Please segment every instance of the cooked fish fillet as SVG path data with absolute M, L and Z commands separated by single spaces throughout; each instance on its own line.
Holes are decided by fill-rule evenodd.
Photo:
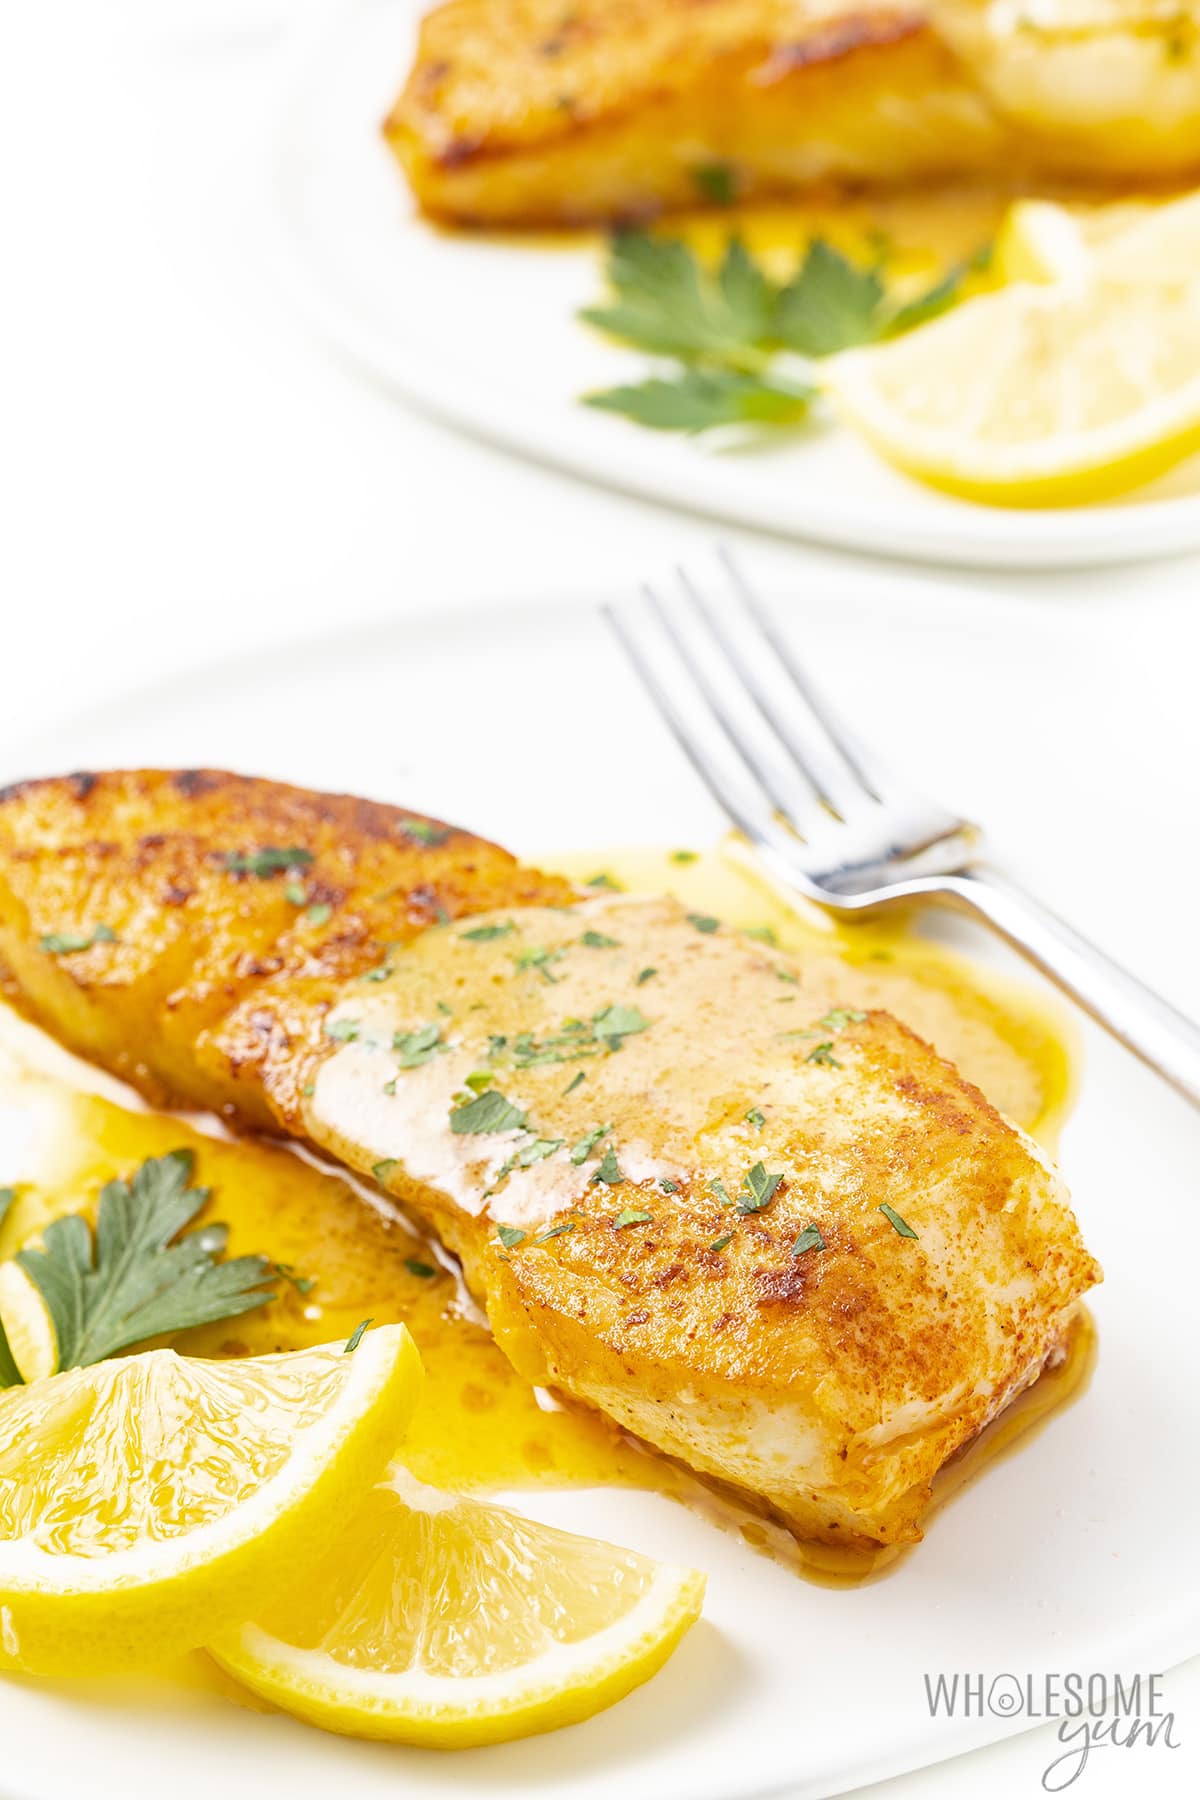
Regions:
M 442 1235 L 521 1374 L 598 1407 L 645 1440 L 764 1502 L 804 1536 L 851 1544 L 912 1540 L 937 1468 L 1036 1376 L 1064 1339 L 1081 1295 L 1098 1279 L 1057 1176 L 1036 1147 L 938 1055 L 891 1016 L 841 1008 L 824 974 L 663 898 L 577 893 L 469 834 L 385 806 L 207 771 L 91 774 L 24 784 L 0 794 L 0 955 L 11 1000 L 65 1043 L 150 1095 L 307 1140 L 373 1179 Z
M 1037 172 L 1080 177 L 1181 178 L 1200 168 L 1200 48 L 1190 14 L 1174 0 L 1049 0 L 1024 8 L 975 0 L 659 0 L 443 0 L 422 23 L 415 63 L 384 129 L 422 207 L 433 216 L 466 223 L 538 225 L 634 218 L 695 203 L 711 191 L 712 173 L 742 196 L 788 196 L 829 182 L 897 186 L 985 174 L 1008 181 Z

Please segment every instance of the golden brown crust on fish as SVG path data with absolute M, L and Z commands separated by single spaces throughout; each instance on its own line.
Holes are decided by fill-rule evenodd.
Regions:
M 1038 1150 L 928 1045 L 886 1013 L 838 1009 L 798 962 L 662 898 L 578 894 L 473 835 L 397 808 L 209 771 L 141 772 L 26 783 L 0 794 L 0 956 L 12 1000 L 63 1042 L 157 1098 L 309 1139 L 420 1213 L 459 1256 L 502 1344 L 521 1373 L 598 1407 L 642 1438 L 766 1503 L 802 1534 L 837 1543 L 911 1541 L 935 1471 L 1040 1371 L 1068 1330 L 1080 1296 L 1098 1277 L 1058 1179 Z M 460 1111 L 482 1098 L 517 1119 L 467 1123 Z M 781 970 L 791 1012 L 779 1013 Z
M 321 1021 L 342 983 L 384 964 L 388 950 L 437 920 L 497 906 L 568 900 L 568 884 L 521 867 L 505 850 L 438 821 L 351 796 L 329 795 L 212 770 L 91 773 L 22 783 L 0 792 L 0 944 L 13 1003 L 68 1044 L 158 1101 L 181 1097 L 262 1128 L 299 1129 L 299 1090 L 329 1045 L 321 1039 Z M 300 852 L 293 865 L 276 864 L 260 874 L 230 866 L 231 860 L 290 848 Z M 49 954 L 41 945 L 50 939 L 88 941 L 88 948 Z
M 902 0 L 874 0 L 838 11 L 816 4 L 801 9 L 791 0 L 461 0 L 448 0 L 425 17 L 414 67 L 384 129 L 425 211 L 458 222 L 548 224 L 640 217 L 703 200 L 705 170 L 720 165 L 742 195 L 786 195 L 818 184 L 869 181 L 893 186 L 1002 164 L 1006 135 L 917 7 Z

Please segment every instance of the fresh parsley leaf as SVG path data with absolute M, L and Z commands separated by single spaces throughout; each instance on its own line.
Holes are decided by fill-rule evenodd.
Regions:
M 613 1223 L 613 1228 L 619 1230 L 638 1224 L 653 1222 L 652 1215 L 644 1211 L 627 1207 L 615 1216 Z
M 426 1280 L 435 1278 L 439 1272 L 436 1267 L 416 1258 L 404 1258 L 404 1265 L 407 1271 L 415 1277 Z
M 435 847 L 447 841 L 451 834 L 450 829 L 436 824 L 429 820 L 415 817 L 407 817 L 399 820 L 399 829 L 405 837 L 429 847 Z
M 450 1114 L 450 1128 L 453 1133 L 471 1135 L 506 1132 L 524 1128 L 527 1114 L 507 1100 L 499 1090 L 491 1088 L 469 1101 L 453 1109 Z
M 14 1203 L 16 1198 L 15 1189 L 10 1186 L 0 1187 L 0 1226 L 2 1226 L 7 1215 Z
M 635 985 L 642 986 L 649 980 L 656 976 L 658 972 L 656 968 L 652 966 L 644 967 L 638 974 Z
M 835 1031 L 840 1031 L 850 1024 L 864 1022 L 869 1017 L 865 1011 L 845 1008 L 835 1008 L 825 1014 L 817 1023 L 817 1028 Z
M 0 1390 L 7 1389 L 24 1384 L 24 1379 L 16 1363 L 2 1320 L 0 1320 Z
M 596 1127 L 577 1142 L 571 1149 L 570 1159 L 577 1167 L 588 1159 L 599 1142 L 610 1130 L 609 1125 L 601 1125 Z
M 733 205 L 737 201 L 740 185 L 737 169 L 730 163 L 723 160 L 696 165 L 691 171 L 691 176 L 700 197 L 712 205 L 726 207 Z
M 805 1058 L 807 1062 L 832 1068 L 838 1068 L 842 1066 L 833 1055 L 833 1046 L 831 1042 L 824 1042 L 814 1047 Z M 806 1035 L 804 1034 L 788 1034 L 792 1035 Z
M 620 231 L 612 238 L 606 276 L 613 298 L 610 304 L 584 309 L 580 317 L 607 334 L 655 355 L 674 356 L 686 361 L 701 357 L 737 368 L 756 368 L 763 360 L 760 345 L 770 326 L 772 288 L 736 237 L 731 240 L 718 270 L 709 271 L 682 240 L 635 231 Z
M 745 1186 L 736 1203 L 736 1210 L 743 1215 L 758 1212 L 770 1204 L 783 1179 L 782 1173 L 768 1173 L 763 1163 L 759 1161 L 749 1169 L 745 1178 Z
M 568 1085 L 563 1091 L 563 1097 L 565 1097 L 575 1090 L 580 1084 L 586 1080 L 586 1071 L 579 1070 Z
M 773 322 L 776 339 L 786 348 L 816 359 L 853 346 L 873 341 L 881 333 L 880 311 L 884 297 L 884 285 L 875 269 L 856 266 L 825 241 L 813 240 L 798 271 L 779 292 Z
M 39 948 L 49 955 L 65 955 L 89 949 L 95 944 L 116 942 L 116 934 L 110 926 L 100 923 L 86 936 L 61 933 L 44 934 L 39 940 Z
M 375 1321 L 369 1317 L 360 1322 L 356 1327 L 345 1345 L 343 1354 L 351 1354 L 356 1350 L 369 1326 Z
M 396 1032 L 393 1037 L 393 1049 L 397 1054 L 400 1068 L 412 1068 L 424 1065 L 436 1054 L 445 1047 L 441 1041 L 441 1027 L 434 1021 L 411 1032 Z
M 302 870 L 311 866 L 314 860 L 313 852 L 297 846 L 283 847 L 266 846 L 247 852 L 227 852 L 221 859 L 226 872 L 265 879 L 286 871 Z
M 462 940 L 477 942 L 489 942 L 512 934 L 516 929 L 512 921 L 500 923 L 491 923 L 475 927 L 459 934 Z
M 612 1004 L 593 1015 L 592 1032 L 596 1040 L 605 1044 L 610 1051 L 619 1049 L 626 1037 L 637 1034 L 647 1029 L 650 1023 L 637 1008 L 621 1004 Z
M 615 413 L 649 429 L 696 433 L 722 426 L 749 425 L 784 425 L 797 423 L 807 415 L 815 392 L 813 387 L 733 370 L 685 367 L 672 376 L 657 376 L 635 383 L 591 392 L 584 396 L 584 405 Z
M 720 920 L 714 916 L 695 913 L 689 913 L 687 917 L 690 924 L 698 931 L 704 934 L 711 934 L 717 931 L 720 925 Z
M 497 1230 L 497 1237 L 500 1243 L 506 1248 L 516 1247 L 524 1241 L 527 1234 L 522 1229 L 498 1223 Z
M 286 1281 L 302 1296 L 307 1296 L 316 1285 L 316 1278 L 306 1277 L 297 1274 L 294 1265 L 280 1262 L 276 1262 L 271 1265 L 272 1274 L 276 1274 Z
M 732 1240 L 734 1233 L 727 1233 L 713 1240 L 709 1246 L 710 1250 L 717 1251 L 724 1250 Z
M 592 1183 L 602 1183 L 607 1186 L 612 1187 L 623 1185 L 626 1180 L 619 1168 L 614 1148 L 610 1145 L 606 1149 L 600 1165 L 590 1178 Z
M 519 952 L 514 960 L 518 972 L 534 969 L 541 973 L 545 980 L 553 984 L 559 979 L 550 972 L 550 965 L 564 957 L 567 951 L 562 946 L 552 949 L 541 946 L 529 946 Z
M 550 1227 L 533 1240 L 534 1245 L 539 1245 L 559 1236 L 574 1231 L 577 1221 L 572 1219 Z
M 818 1226 L 813 1222 L 801 1232 L 793 1245 L 791 1254 L 796 1258 L 813 1250 L 825 1250 L 826 1242 Z
M 609 948 L 620 947 L 619 940 L 600 932 L 589 929 L 583 933 L 579 941 L 584 946 L 592 948 Z
M 563 1146 L 564 1139 L 546 1139 L 538 1138 L 518 1151 L 515 1160 L 517 1167 L 526 1168 L 551 1155 Z
M 878 1207 L 897 1233 L 903 1237 L 914 1239 L 918 1237 L 917 1232 L 887 1203 L 883 1203 Z
M 324 1034 L 335 1041 L 342 1042 L 352 1042 L 357 1039 L 361 1028 L 361 1021 L 342 1018 L 324 1022 Z
M 189 1187 L 194 1158 L 186 1149 L 145 1161 L 129 1180 L 112 1180 L 101 1190 L 94 1236 L 86 1219 L 78 1215 L 52 1221 L 43 1232 L 43 1248 L 19 1251 L 16 1260 L 41 1294 L 53 1323 L 59 1370 L 98 1362 L 137 1342 L 257 1309 L 275 1296 L 263 1287 L 271 1279 L 272 1265 L 260 1255 L 219 1260 L 228 1232 L 222 1224 L 208 1224 L 184 1231 L 210 1197 L 207 1189 Z

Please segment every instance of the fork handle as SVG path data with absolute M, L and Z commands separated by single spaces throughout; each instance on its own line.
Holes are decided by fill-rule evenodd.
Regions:
M 1169 1082 L 1194 1105 L 1200 1107 L 1200 1027 L 1154 992 L 1031 896 L 989 868 L 981 867 L 936 883 L 942 901 L 980 916 L 1134 1054 Z

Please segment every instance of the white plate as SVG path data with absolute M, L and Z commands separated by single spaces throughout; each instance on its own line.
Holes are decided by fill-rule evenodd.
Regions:
M 416 217 L 404 182 L 379 129 L 412 58 L 415 23 L 427 0 L 339 0 L 301 31 L 270 151 L 265 216 L 252 225 L 284 291 L 323 335 L 360 367 L 409 399 L 477 435 L 615 488 L 798 538 L 930 561 L 1014 568 L 1104 564 L 1176 553 L 1200 545 L 1200 502 L 1195 471 L 1106 507 L 1054 512 L 992 510 L 939 495 L 893 472 L 850 434 L 835 430 L 734 452 L 649 432 L 579 405 L 580 393 L 636 377 L 644 362 L 602 342 L 575 321 L 576 310 L 597 297 L 601 273 L 594 253 L 437 232 Z
M 924 1672 L 1158 1671 L 1200 1648 L 1200 1544 L 1188 1504 L 1199 1477 L 1192 1256 L 1197 1118 L 1120 1053 L 1095 1041 L 1082 1104 L 1065 1142 L 1065 1162 L 1089 1242 L 1110 1274 L 1095 1303 L 1102 1352 L 1094 1381 L 1076 1405 L 974 1483 L 935 1520 L 925 1543 L 881 1582 L 841 1592 L 804 1584 L 663 1498 L 621 1491 L 532 1492 L 517 1502 L 536 1515 L 703 1566 L 711 1573 L 706 1618 L 655 1682 L 597 1720 L 541 1740 L 447 1757 L 340 1741 L 279 1717 L 257 1717 L 203 1696 L 163 1695 L 153 1709 L 104 1707 L 33 1684 L 0 1683 L 5 1800 L 171 1794 L 173 1799 L 286 1793 L 293 1800 L 405 1795 L 408 1800 L 553 1794 L 556 1800 L 742 1800 L 767 1793 L 822 1796 L 995 1739 L 1021 1725 L 1004 1714 L 951 1724 L 927 1717 Z M 451 817 L 520 848 L 714 840 L 721 826 L 591 611 L 555 601 L 458 609 L 192 670 L 59 723 L 6 759 L 0 777 L 87 766 L 212 762 L 375 795 Z M 1055 866 L 1052 801 L 1039 797 L 1034 774 L 1080 736 L 1089 702 L 1113 670 L 1088 664 L 1085 694 L 1071 697 L 1080 645 L 1065 624 L 1041 622 L 1032 658 L 1013 633 L 1019 610 L 912 585 L 902 599 L 902 630 L 888 632 L 891 603 L 847 581 L 804 617 L 805 640 L 821 669 L 882 742 L 898 745 L 918 777 L 933 778 L 954 743 L 954 786 L 986 813 L 1023 792 L 1024 851 Z M 1163 817 L 1186 795 L 1182 728 L 1168 721 Z M 1100 832 L 1109 798 L 1102 782 L 1077 797 L 1077 842 Z M 1162 696 L 1158 689 L 1130 703 L 1128 761 Z M 1007 732 L 1013 693 L 1045 732 Z M 10 1175 L 12 1144 L 0 1140 L 0 1174 Z

